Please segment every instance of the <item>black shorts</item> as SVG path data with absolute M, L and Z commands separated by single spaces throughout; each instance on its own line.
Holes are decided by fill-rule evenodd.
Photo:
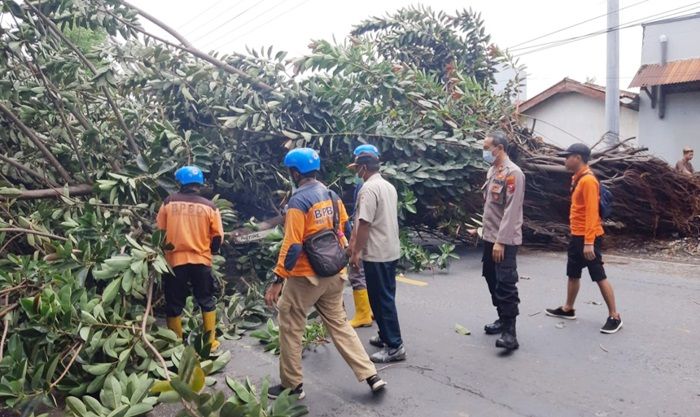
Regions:
M 594 260 L 588 261 L 585 257 L 583 252 L 584 248 L 584 236 L 572 236 L 568 248 L 567 276 L 570 278 L 579 279 L 582 277 L 582 269 L 587 268 L 592 280 L 595 282 L 601 281 L 607 278 L 604 267 L 601 248 L 602 244 L 602 237 L 597 237 L 594 242 L 594 251 L 596 256 Z
M 215 311 L 216 305 L 216 293 L 219 286 L 212 274 L 211 267 L 201 264 L 185 264 L 173 268 L 175 275 L 168 274 L 163 276 L 163 280 L 166 304 L 166 313 L 168 317 L 175 317 L 180 316 L 191 291 L 203 312 Z

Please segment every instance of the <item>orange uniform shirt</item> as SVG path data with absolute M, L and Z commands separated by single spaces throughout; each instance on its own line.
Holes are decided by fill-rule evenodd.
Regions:
M 174 247 L 170 250 L 166 250 L 165 255 L 168 262 L 172 267 L 188 264 L 202 264 L 211 266 L 212 262 L 211 244 L 214 237 L 219 236 L 223 239 L 224 234 L 220 212 L 212 201 L 193 193 L 175 193 L 166 198 L 157 215 L 157 227 L 166 232 L 166 242 Z
M 303 242 L 311 235 L 320 231 L 333 228 L 333 205 L 330 192 L 336 200 L 339 213 L 339 230 L 345 230 L 345 226 L 348 220 L 348 216 L 344 206 L 336 194 L 328 190 L 325 185 L 317 181 L 311 181 L 298 188 L 290 199 L 285 217 L 285 228 L 283 241 L 274 273 L 282 278 L 299 277 L 315 277 L 316 274 L 310 264 L 308 258 L 303 249 Z
M 603 236 L 604 232 L 599 211 L 600 199 L 600 187 L 598 181 L 592 173 L 587 165 L 574 175 L 572 179 L 572 186 L 576 185 L 573 191 L 571 199 L 570 218 L 570 231 L 573 236 L 584 236 L 584 244 L 593 244 L 597 236 Z

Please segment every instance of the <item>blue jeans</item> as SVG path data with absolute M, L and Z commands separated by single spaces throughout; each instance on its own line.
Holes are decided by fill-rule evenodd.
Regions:
M 391 348 L 396 348 L 403 345 L 395 300 L 396 288 L 396 271 L 397 261 L 390 262 L 363 262 L 368 293 L 370 303 L 374 316 L 379 328 L 379 336 L 383 342 Z

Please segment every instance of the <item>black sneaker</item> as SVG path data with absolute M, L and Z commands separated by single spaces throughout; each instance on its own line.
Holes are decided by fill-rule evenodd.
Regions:
M 608 317 L 608 318 L 604 326 L 600 330 L 601 333 L 609 334 L 613 334 L 619 331 L 623 327 L 623 323 L 621 319 L 616 319 L 612 317 Z
M 393 348 L 385 347 L 382 351 L 377 352 L 370 356 L 370 360 L 375 363 L 386 363 L 397 362 L 406 360 L 406 351 L 402 345 L 397 348 Z
M 382 348 L 386 347 L 386 345 L 381 339 L 378 334 L 375 336 L 371 337 L 369 340 L 370 345 L 377 347 Z
M 387 383 L 381 379 L 378 375 L 374 375 L 374 376 L 367 378 L 366 381 L 370 387 L 373 393 L 376 393 L 381 391 L 385 389 Z
M 287 388 L 280 384 L 269 388 L 268 393 L 268 398 L 274 400 L 281 396 L 283 392 L 287 391 L 291 395 L 298 395 L 298 399 L 301 400 L 305 398 L 305 393 L 303 390 L 303 384 L 299 384 L 293 391 Z
M 553 317 L 555 317 L 565 319 L 572 320 L 576 319 L 575 310 L 565 311 L 561 306 L 555 309 L 546 309 L 545 311 L 546 315 Z

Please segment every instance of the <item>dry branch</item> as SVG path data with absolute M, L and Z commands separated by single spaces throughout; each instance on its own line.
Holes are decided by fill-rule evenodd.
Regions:
M 30 139 L 48 161 L 56 170 L 59 175 L 63 178 L 66 183 L 71 183 L 71 176 L 31 128 L 27 126 L 8 108 L 4 104 L 0 103 L 0 112 L 2 112 L 7 120 L 17 126 L 22 132 L 26 136 Z
M 75 53 L 83 64 L 96 76 L 98 72 L 97 69 L 80 50 L 77 46 L 72 43 L 55 24 L 54 22 L 37 9 L 34 5 L 27 1 L 24 2 L 50 29 L 55 35 Z M 127 142 L 132 152 L 140 154 L 140 150 L 131 131 L 126 124 L 121 111 L 114 101 L 108 88 L 103 86 L 101 90 L 114 113 L 120 126 L 127 137 Z
M 21 191 L 23 192 L 18 195 L 4 196 L 0 196 L 0 200 L 5 199 L 30 200 L 48 198 L 59 198 L 66 195 L 63 193 L 67 192 L 69 196 L 81 196 L 91 194 L 94 192 L 92 184 L 81 184 L 62 188 L 57 187 L 53 188 Z

